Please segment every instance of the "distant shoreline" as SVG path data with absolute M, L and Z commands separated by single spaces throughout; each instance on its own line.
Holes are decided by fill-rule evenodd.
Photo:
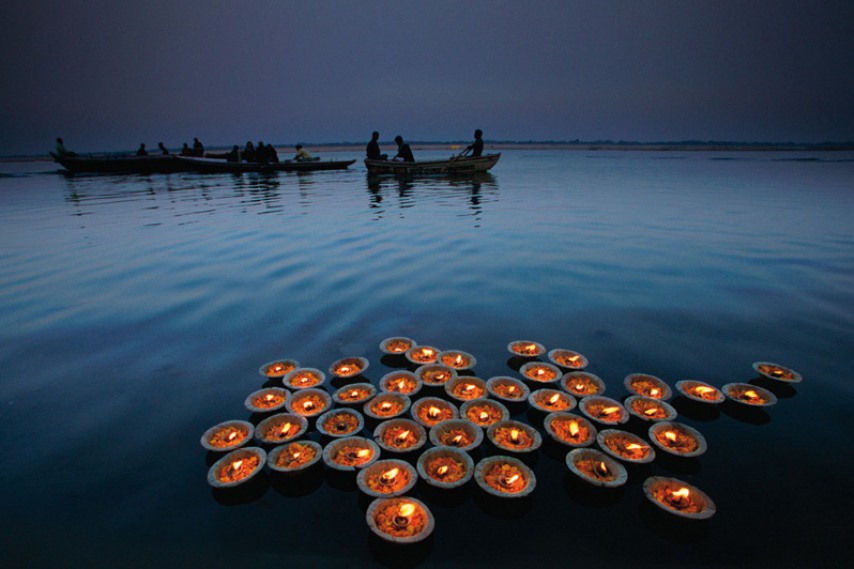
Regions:
M 732 152 L 751 151 L 755 152 L 788 151 L 798 151 L 839 152 L 854 151 L 854 142 L 809 144 L 793 143 L 681 142 L 656 142 L 646 143 L 605 141 L 601 142 L 570 142 L 528 141 L 522 142 L 506 141 L 486 142 L 485 144 L 485 150 L 556 150 L 579 151 L 627 151 Z M 358 150 L 363 151 L 366 143 L 332 142 L 334 143 L 304 143 L 305 147 L 311 151 L 321 152 Z M 458 151 L 464 149 L 471 141 L 447 142 L 424 142 L 414 141 L 409 144 L 415 150 L 445 150 Z M 52 160 L 49 154 L 36 155 L 2 156 L 0 161 L 33 161 Z M 287 156 L 292 149 L 292 144 L 274 144 L 280 155 Z M 132 154 L 136 150 L 94 152 L 91 154 Z M 229 150 L 232 146 L 212 146 L 207 149 L 216 152 Z M 381 142 L 381 147 L 394 149 L 394 143 L 390 141 Z

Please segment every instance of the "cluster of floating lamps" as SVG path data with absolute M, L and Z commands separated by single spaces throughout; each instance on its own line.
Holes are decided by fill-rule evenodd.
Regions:
M 567 469 L 587 483 L 602 488 L 619 487 L 629 479 L 626 465 L 653 462 L 657 452 L 688 458 L 703 455 L 708 445 L 698 430 L 676 421 L 677 411 L 667 402 L 674 393 L 666 382 L 650 374 L 634 373 L 625 377 L 624 386 L 632 394 L 621 402 L 604 395 L 605 381 L 585 369 L 589 362 L 582 354 L 564 349 L 547 350 L 541 343 L 523 340 L 512 342 L 506 348 L 517 358 L 529 360 L 519 367 L 519 376 L 498 376 L 485 380 L 469 374 L 477 360 L 467 352 L 420 345 L 408 337 L 383 339 L 379 349 L 413 369 L 399 369 L 382 376 L 377 387 L 362 377 L 370 363 L 363 357 L 342 358 L 330 365 L 328 373 L 345 384 L 330 394 L 325 388 L 327 373 L 287 358 L 266 363 L 258 371 L 266 379 L 282 382 L 282 387 L 265 387 L 246 396 L 245 408 L 266 416 L 255 425 L 245 420 L 229 420 L 209 428 L 200 439 L 203 447 L 214 453 L 226 453 L 209 468 L 208 481 L 214 488 L 227 489 L 246 483 L 266 468 L 279 473 L 296 475 L 321 462 L 335 471 L 355 472 L 358 489 L 374 499 L 366 513 L 367 526 L 381 538 L 397 543 L 419 542 L 431 533 L 436 523 L 427 505 L 408 495 L 419 479 L 439 489 L 459 488 L 473 479 L 484 492 L 504 499 L 528 496 L 536 487 L 536 476 L 523 460 L 544 443 L 540 431 L 525 422 L 512 419 L 508 407 L 523 405 L 542 417 L 544 430 L 551 439 L 570 448 L 566 456 Z M 716 511 L 715 503 L 699 488 L 675 478 L 651 476 L 643 484 L 644 495 L 656 506 L 676 516 L 698 519 L 710 518 Z M 694 379 L 677 382 L 676 390 L 691 401 L 716 405 L 728 399 L 753 408 L 776 404 L 774 393 L 750 383 L 731 383 L 719 388 Z M 764 378 L 789 384 L 803 380 L 794 370 L 769 362 L 755 362 L 752 368 Z M 620 428 L 633 417 L 649 424 L 646 438 Z M 469 454 L 487 440 L 498 453 L 475 462 Z M 312 429 L 320 433 L 325 445 L 304 438 Z M 376 424 L 371 437 L 362 436 L 367 418 Z M 538 359 L 547 354 L 548 362 Z

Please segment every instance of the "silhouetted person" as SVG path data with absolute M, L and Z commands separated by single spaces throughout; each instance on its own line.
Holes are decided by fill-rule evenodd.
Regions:
M 370 142 L 367 144 L 366 151 L 366 156 L 368 159 L 381 160 L 387 160 L 387 154 L 381 154 L 380 147 L 378 143 L 379 134 L 377 131 L 373 131 Z
M 464 150 L 459 156 L 464 156 L 468 154 L 473 157 L 478 157 L 482 155 L 484 144 L 482 138 L 482 131 L 478 128 L 474 133 L 475 141 Z
M 146 156 L 149 154 L 148 153 L 145 148 L 145 144 L 141 143 L 139 148 L 136 153 L 136 156 Z
M 240 162 L 240 153 L 238 145 L 234 145 L 230 152 L 227 153 L 226 158 L 227 162 Z
M 278 163 L 279 159 L 278 154 L 275 148 L 272 144 L 268 144 L 266 147 L 267 163 Z
M 61 157 L 64 156 L 76 156 L 76 153 L 68 151 L 64 145 L 63 139 L 58 137 L 56 140 L 55 154 Z
M 256 162 L 263 164 L 268 163 L 268 153 L 266 145 L 263 142 L 259 140 L 256 149 Z
M 405 143 L 402 137 L 399 134 L 394 140 L 398 147 L 398 154 L 392 159 L 394 160 L 408 162 L 415 162 L 414 157 L 411 149 L 409 145 Z
M 163 155 L 168 155 L 170 154 L 168 150 L 164 145 L 162 142 L 158 142 L 158 147 Z
M 306 150 L 304 148 L 300 143 L 295 146 L 297 152 L 293 160 L 300 161 L 309 161 L 314 160 L 310 153 Z
M 256 162 L 256 150 L 254 145 L 251 141 L 247 141 L 243 151 L 243 159 L 247 162 Z
M 193 152 L 191 148 L 189 147 L 188 143 L 184 142 L 180 154 L 182 156 L 193 156 Z
M 204 157 L 204 147 L 198 138 L 194 138 L 193 149 L 193 155 L 197 157 Z

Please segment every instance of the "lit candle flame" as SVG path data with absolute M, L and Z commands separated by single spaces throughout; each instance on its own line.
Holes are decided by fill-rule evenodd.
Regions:
M 283 436 L 287 435 L 289 432 L 291 428 L 291 422 L 287 422 L 281 426 L 280 433 Z
M 509 394 L 513 394 L 516 390 L 516 386 L 514 385 L 509 385 L 507 389 L 507 390 Z
M 677 439 L 677 436 L 675 432 L 671 431 L 666 431 L 664 434 L 665 438 L 669 441 L 673 443 L 675 443 Z
M 350 397 L 354 399 L 358 397 L 359 395 L 359 391 L 354 389 L 350 393 Z
M 405 430 L 400 433 L 397 437 L 398 441 L 403 442 L 405 442 L 408 436 L 410 435 L 411 431 L 409 430 Z
M 519 479 L 519 475 L 517 474 L 510 477 L 505 478 L 501 481 L 505 486 L 509 486 L 511 485 Z
M 595 467 L 595 471 L 599 474 L 605 476 L 609 475 L 610 474 L 606 464 L 605 465 L 604 461 L 600 461 Z
M 302 406 L 305 411 L 309 411 L 313 409 L 314 409 L 315 405 L 312 401 L 305 401 Z
M 697 386 L 694 390 L 695 393 L 701 396 L 711 394 L 715 392 L 715 389 L 709 387 L 703 386 Z
M 432 349 L 426 348 L 421 351 L 421 352 L 424 357 L 431 357 L 434 355 L 434 351 Z
M 658 411 L 658 409 L 654 407 L 651 407 L 642 412 L 648 416 L 652 416 L 656 414 Z
M 689 489 L 687 487 L 683 487 L 678 490 L 671 492 L 668 500 L 673 506 L 678 507 L 685 507 L 690 503 L 689 499 L 690 493 Z
M 269 393 L 265 396 L 265 400 L 268 402 L 270 402 L 274 399 L 274 395 Z
M 585 384 L 581 383 L 577 383 L 575 386 L 576 390 L 579 391 L 585 391 Z
M 567 360 L 569 363 L 574 365 L 580 360 L 580 356 L 578 355 L 573 355 L 575 356 L 568 357 Z
M 744 396 L 749 399 L 758 399 L 759 397 L 758 393 L 755 391 L 751 389 L 744 391 Z
M 361 449 L 355 453 L 358 458 L 364 458 L 370 456 L 371 452 L 370 449 L 365 448 L 367 449 Z
M 381 404 L 380 409 L 383 411 L 388 411 L 392 408 L 392 404 L 391 403 L 386 401 Z
M 445 465 L 441 465 L 437 470 L 437 475 L 441 476 L 445 476 L 447 473 L 449 469 L 449 467 Z
M 350 366 L 346 365 L 341 365 L 338 370 L 339 374 L 349 374 L 352 370 Z
M 462 435 L 457 435 L 451 439 L 451 443 L 456 446 L 459 446 L 462 441 L 463 437 Z
M 406 383 L 404 379 L 402 379 L 398 382 L 397 386 L 400 391 L 404 390 L 406 386 Z
M 299 459 L 299 458 L 301 455 L 301 453 L 299 452 L 294 452 L 292 455 L 292 459 L 295 460 Z
M 654 388 L 650 389 L 650 396 L 655 397 L 659 395 L 660 394 L 660 390 L 657 388 Z
M 536 344 L 529 344 L 524 347 L 524 351 L 529 354 L 531 354 L 536 353 L 537 349 L 537 348 Z
M 237 431 L 233 431 L 227 436 L 228 441 L 233 441 L 238 435 Z
M 550 397 L 548 401 L 550 405 L 554 405 L 557 404 L 560 398 L 560 394 L 555 393 L 552 397 Z
M 441 412 L 439 408 L 435 406 L 430 406 L 428 410 L 428 414 L 431 418 L 435 418 L 439 416 Z
M 479 413 L 479 418 L 481 421 L 485 421 L 489 418 L 489 414 L 487 412 L 483 411 Z
M 533 372 L 535 376 L 540 377 L 541 377 L 546 374 L 546 370 L 543 368 L 537 367 L 539 368 L 535 368 Z
M 464 386 L 464 391 L 468 393 L 475 389 L 475 385 L 470 383 Z
M 519 441 L 519 431 L 516 429 L 511 429 L 510 433 L 510 437 L 511 439 L 514 443 L 518 443 Z
M 236 471 L 240 469 L 243 463 L 243 459 L 239 460 L 238 460 L 231 463 L 231 467 L 232 471 Z
M 629 443 L 624 447 L 628 450 L 637 450 L 645 448 L 643 447 L 645 446 L 635 443 Z
M 572 420 L 569 424 L 569 432 L 572 437 L 576 437 L 579 435 L 580 431 L 578 422 L 574 420 Z
M 619 407 L 613 406 L 609 406 L 611 407 L 604 407 L 602 410 L 602 415 L 609 415 L 613 413 L 619 412 Z
M 404 518 L 407 518 L 412 515 L 415 511 L 415 506 L 410 503 L 404 503 L 399 507 L 398 515 Z
M 462 355 L 458 354 L 454 360 L 453 363 L 458 366 L 461 365 L 463 365 L 464 361 L 464 357 L 463 359 Z
M 381 476 L 382 482 L 389 483 L 393 482 L 399 472 L 399 469 L 395 467 L 385 472 Z

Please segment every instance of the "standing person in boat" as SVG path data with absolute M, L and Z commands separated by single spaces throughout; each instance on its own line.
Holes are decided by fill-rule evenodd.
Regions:
M 301 144 L 296 144 L 295 148 L 297 152 L 293 160 L 300 161 L 310 161 L 314 159 L 311 155 Z
M 367 145 L 366 150 L 366 156 L 368 159 L 379 160 L 387 160 L 388 157 L 387 154 L 381 154 L 380 147 L 378 143 L 379 133 L 378 131 L 374 131 L 370 141 Z
M 204 146 L 196 136 L 193 144 L 193 155 L 197 157 L 204 157 Z
M 483 132 L 479 129 L 476 129 L 474 133 L 475 141 L 464 150 L 459 156 L 462 157 L 468 155 L 472 157 L 478 157 L 482 156 L 484 144 L 482 137 Z
M 403 136 L 397 135 L 394 140 L 398 147 L 398 151 L 397 155 L 392 160 L 407 162 L 414 162 L 415 160 L 411 149 L 409 145 L 403 141 Z
M 158 147 L 163 155 L 169 155 L 170 153 L 167 148 L 166 148 L 162 142 L 158 142 Z
M 136 153 L 136 156 L 140 157 L 149 155 L 148 154 L 147 150 L 146 152 L 145 144 L 141 143 L 139 148 Z

